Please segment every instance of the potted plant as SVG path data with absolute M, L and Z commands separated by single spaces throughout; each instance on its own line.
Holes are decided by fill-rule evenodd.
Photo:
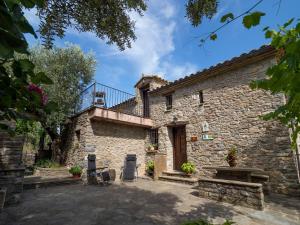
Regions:
M 155 161 L 151 160 L 147 162 L 146 167 L 146 171 L 149 176 L 153 176 L 154 172 L 154 162 Z
M 74 166 L 70 168 L 69 173 L 71 173 L 73 176 L 73 178 L 80 178 L 82 173 L 82 168 L 79 166 Z
M 229 165 L 231 167 L 235 167 L 237 164 L 237 149 L 234 147 L 232 147 L 228 152 L 227 157 L 226 155 L 225 159 Z
M 148 152 L 155 152 L 159 149 L 158 148 L 157 144 L 150 144 L 147 149 Z
M 191 162 L 185 162 L 187 163 L 183 163 L 181 167 L 181 170 L 185 173 L 190 176 L 191 175 L 194 173 L 195 173 L 196 169 L 194 164 Z

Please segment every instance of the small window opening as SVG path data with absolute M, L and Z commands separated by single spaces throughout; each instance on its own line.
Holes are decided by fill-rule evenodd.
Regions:
M 167 95 L 166 98 L 166 109 L 168 110 L 172 109 L 172 95 Z
M 76 130 L 75 133 L 76 133 L 77 141 L 80 142 L 80 130 Z
M 150 131 L 149 129 L 150 143 L 150 144 L 154 146 L 154 148 L 157 148 L 158 146 L 158 129 L 151 129 Z
M 203 92 L 204 91 L 199 91 L 199 102 L 201 106 L 204 102 L 203 93 Z

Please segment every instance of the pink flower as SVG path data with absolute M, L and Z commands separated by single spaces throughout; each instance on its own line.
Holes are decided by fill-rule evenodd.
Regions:
M 43 89 L 36 85 L 37 84 L 30 83 L 32 84 L 29 84 L 27 88 L 29 92 L 34 92 L 40 95 L 41 99 L 41 102 L 44 107 L 47 104 L 48 100 L 48 96 L 44 93 Z

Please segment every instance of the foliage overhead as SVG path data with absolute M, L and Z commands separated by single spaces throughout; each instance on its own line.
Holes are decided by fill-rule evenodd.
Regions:
M 217 0 L 188 0 L 186 4 L 186 14 L 188 19 L 192 24 L 193 26 L 197 26 L 201 24 L 203 19 L 203 17 L 208 17 L 206 18 L 210 19 L 214 16 L 217 11 L 217 9 L 219 1 Z
M 300 21 L 293 28 L 287 29 L 293 23 L 294 19 L 291 19 L 282 26 L 279 27 L 279 31 L 271 30 L 269 28 L 265 28 L 265 38 L 272 39 L 271 44 L 277 51 L 277 63 L 274 65 L 268 68 L 266 73 L 267 77 L 266 79 L 258 80 L 251 83 L 251 88 L 258 88 L 269 91 L 273 94 L 283 93 L 288 98 L 284 105 L 278 107 L 275 111 L 263 116 L 264 119 L 277 119 L 292 128 L 292 133 L 293 147 L 296 147 L 296 140 L 297 136 L 300 131 Z
M 23 15 L 22 8 L 31 8 L 36 5 L 41 6 L 44 1 L 38 0 L 24 0 L 20 1 L 14 0 L 0 0 L 0 8 L 1 12 L 0 17 L 0 36 L 1 34 L 0 48 L 0 129 L 8 129 L 12 133 L 13 131 L 6 121 L 15 121 L 19 118 L 30 120 L 31 119 L 44 118 L 46 114 L 51 112 L 55 103 L 46 101 L 46 97 L 41 89 L 38 89 L 41 84 L 45 83 L 49 84 L 53 82 L 43 73 L 34 73 L 34 65 L 29 59 L 25 58 L 19 57 L 17 53 L 21 53 L 25 55 L 29 55 L 28 48 L 27 50 L 28 45 L 24 36 L 24 33 L 28 33 L 36 37 L 36 35 L 32 27 Z M 32 89 L 33 86 L 37 87 Z
M 80 32 L 94 32 L 99 38 L 104 39 L 110 44 L 114 43 L 122 50 L 131 46 L 131 41 L 136 39 L 134 32 L 134 24 L 129 15 L 130 11 L 134 11 L 141 15 L 146 9 L 146 5 L 144 0 L 115 0 L 103 1 L 67 0 L 45 0 L 45 4 L 38 8 L 38 14 L 41 20 L 40 28 L 40 32 L 43 37 L 47 47 L 51 47 L 55 36 L 62 38 L 64 35 L 67 27 L 71 27 Z
M 79 46 L 69 44 L 66 48 L 57 48 L 47 49 L 41 46 L 37 46 L 31 50 L 31 58 L 36 66 L 36 70 L 44 72 L 53 81 L 53 85 L 43 85 L 43 88 L 47 95 L 50 101 L 55 101 L 58 105 L 56 111 L 51 112 L 47 117 L 44 126 L 48 127 L 53 133 L 57 133 L 57 128 L 63 129 L 63 124 L 68 116 L 72 114 L 75 108 L 79 103 L 79 94 L 92 80 L 94 75 L 96 62 L 92 53 L 84 54 Z

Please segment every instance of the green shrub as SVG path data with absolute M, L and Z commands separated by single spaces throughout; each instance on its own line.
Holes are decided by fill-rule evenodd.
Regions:
M 195 165 L 193 163 L 189 162 L 185 163 L 183 163 L 181 167 L 181 170 L 187 174 L 190 174 L 195 173 Z
M 155 161 L 151 160 L 147 162 L 146 169 L 148 172 L 153 172 L 154 170 L 154 162 Z
M 74 166 L 70 168 L 69 173 L 71 173 L 73 175 L 81 175 L 82 173 L 82 168 L 79 166 Z
M 35 167 L 48 168 L 57 168 L 62 166 L 58 163 L 48 159 L 40 159 L 42 160 L 38 160 L 35 164 Z

